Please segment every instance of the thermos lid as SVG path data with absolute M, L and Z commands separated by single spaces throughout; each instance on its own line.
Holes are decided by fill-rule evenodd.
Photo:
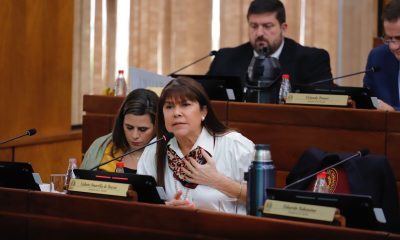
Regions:
M 270 149 L 270 145 L 268 144 L 256 144 L 255 146 L 254 161 L 259 162 L 272 162 L 271 157 Z
M 270 150 L 270 144 L 256 144 L 255 146 L 255 150 Z

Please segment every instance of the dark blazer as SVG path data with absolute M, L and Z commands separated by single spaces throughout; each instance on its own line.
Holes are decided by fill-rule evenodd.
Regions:
M 399 71 L 399 62 L 390 50 L 387 45 L 381 45 L 371 50 L 369 54 L 366 69 L 373 67 L 379 68 L 379 71 L 375 72 L 370 72 L 364 75 L 364 86 L 370 89 L 373 95 L 382 100 L 388 104 L 392 106 L 397 110 L 400 110 L 398 77 Z
M 350 190 L 352 194 L 371 195 L 375 207 L 379 207 L 383 209 L 387 222 L 387 224 L 381 226 L 381 230 L 396 232 L 400 232 L 400 216 L 399 205 L 396 182 L 394 175 L 388 161 L 384 156 L 378 155 L 368 155 L 353 159 L 344 163 L 343 166 L 346 172 L 348 178 Z M 292 183 L 304 177 L 316 172 L 345 158 L 352 155 L 348 153 L 334 154 L 324 152 L 317 148 L 310 148 L 302 155 L 297 163 L 286 178 L 286 184 Z M 314 179 L 310 178 L 291 187 L 291 189 L 296 189 L 305 190 Z
M 322 49 L 307 47 L 302 46 L 291 39 L 285 38 L 284 45 L 279 60 L 283 74 L 289 74 L 291 85 L 295 87 L 295 84 L 305 84 L 325 79 L 328 79 L 332 77 L 330 65 L 330 58 L 328 52 Z M 237 76 L 241 78 L 242 84 L 244 86 L 247 74 L 247 69 L 253 56 L 253 48 L 249 42 L 233 48 L 224 48 L 219 50 L 210 66 L 207 75 L 222 76 Z

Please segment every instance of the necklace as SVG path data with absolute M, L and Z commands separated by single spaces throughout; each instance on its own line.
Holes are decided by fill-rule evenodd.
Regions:
M 185 191 L 183 195 L 183 200 L 186 200 L 190 189 L 185 187 L 184 186 Z M 177 183 L 177 181 L 174 177 L 174 184 L 176 192 L 177 192 L 179 191 Z

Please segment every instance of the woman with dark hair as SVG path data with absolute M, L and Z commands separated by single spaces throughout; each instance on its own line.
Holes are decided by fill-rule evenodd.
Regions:
M 121 155 L 128 151 L 141 148 L 148 143 L 151 139 L 155 137 L 155 118 L 159 98 L 154 92 L 146 89 L 136 89 L 129 93 L 122 105 L 116 118 L 112 133 L 103 136 L 95 140 L 86 153 L 81 166 L 82 169 L 90 169 L 101 163 L 105 162 Z M 122 158 L 125 167 L 136 170 L 139 159 L 140 160 L 143 150 L 132 153 Z M 99 170 L 114 172 L 116 167 L 116 160 L 99 167 Z
M 159 102 L 156 122 L 158 138 L 170 132 L 174 134 L 174 138 L 167 142 L 161 142 L 148 148 L 138 166 L 138 173 L 155 176 L 159 185 L 165 187 L 166 193 L 169 200 L 165 203 L 170 206 L 187 207 L 194 207 L 217 210 L 219 201 L 229 198 L 235 198 L 239 201 L 238 212 L 245 215 L 246 185 L 242 184 L 243 174 L 248 168 L 251 162 L 254 146 L 252 142 L 239 133 L 229 129 L 217 119 L 207 95 L 201 85 L 191 78 L 180 77 L 170 81 L 162 91 Z M 231 211 L 228 206 L 222 211 Z

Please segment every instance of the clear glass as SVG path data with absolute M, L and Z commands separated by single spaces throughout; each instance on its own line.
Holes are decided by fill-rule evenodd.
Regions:
M 51 174 L 50 177 L 50 192 L 63 193 L 64 193 L 64 188 L 65 184 L 66 174 Z
M 221 212 L 237 214 L 238 206 L 238 199 L 236 198 L 221 198 L 223 199 L 219 199 L 218 204 L 218 211 Z

